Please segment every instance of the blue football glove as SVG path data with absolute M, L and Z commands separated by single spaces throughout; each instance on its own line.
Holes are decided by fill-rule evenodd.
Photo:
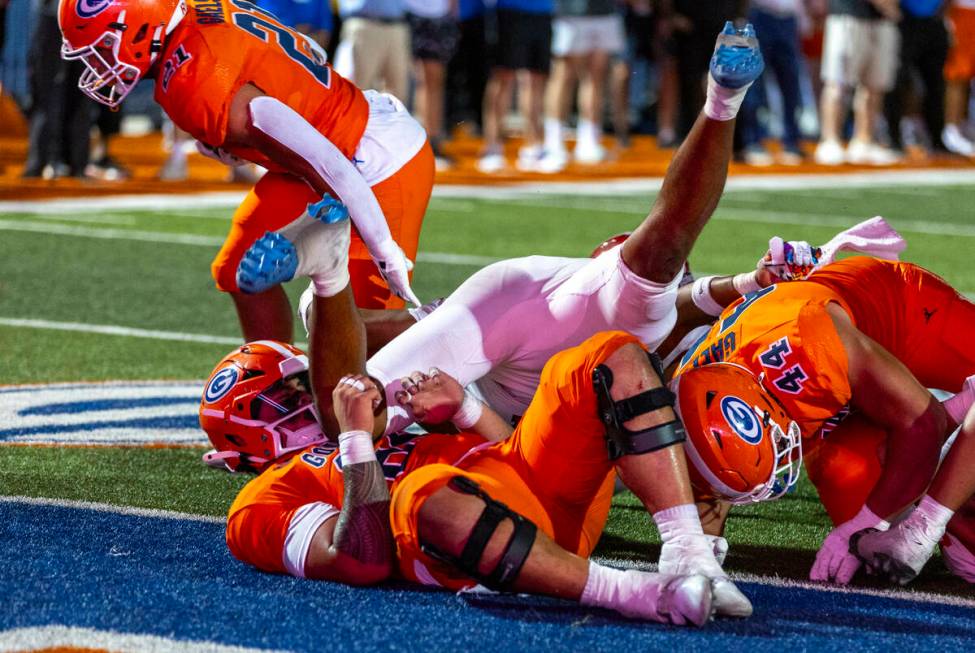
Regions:
M 280 233 L 266 232 L 263 236 L 253 243 L 245 253 L 238 265 L 236 276 L 237 285 L 241 291 L 250 294 L 262 292 L 282 283 L 289 281 L 294 277 L 299 261 L 297 251 L 293 243 Z
M 728 89 L 739 89 L 755 81 L 761 74 L 765 67 L 754 28 L 750 23 L 740 30 L 736 29 L 731 21 L 727 21 L 716 42 L 715 50 L 710 62 L 710 74 L 718 85 Z

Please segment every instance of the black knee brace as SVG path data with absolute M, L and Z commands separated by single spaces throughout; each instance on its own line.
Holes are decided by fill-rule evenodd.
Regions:
M 623 427 L 624 423 L 638 416 L 664 407 L 673 406 L 675 401 L 675 395 L 665 387 L 656 388 L 619 401 L 613 401 L 610 391 L 613 383 L 612 371 L 606 365 L 598 365 L 593 372 L 593 382 L 598 404 L 599 416 L 606 428 L 606 440 L 610 460 L 615 460 L 624 455 L 639 454 L 655 451 L 684 441 L 687 437 L 679 419 L 640 431 L 631 431 Z M 660 360 L 656 354 L 649 353 L 650 362 L 657 374 L 663 379 L 663 372 Z
M 473 481 L 463 476 L 453 476 L 447 486 L 456 491 L 478 497 L 486 503 L 485 508 L 475 524 L 460 556 L 449 555 L 426 543 L 421 542 L 421 550 L 430 557 L 453 566 L 491 590 L 508 591 L 517 578 L 532 547 L 537 533 L 536 525 L 489 496 Z M 495 568 L 487 574 L 480 573 L 478 567 L 485 548 L 499 525 L 505 519 L 511 519 L 514 530 Z

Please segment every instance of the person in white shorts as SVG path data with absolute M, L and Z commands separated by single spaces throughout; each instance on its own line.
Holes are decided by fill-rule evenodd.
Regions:
M 557 0 L 553 27 L 552 47 L 553 65 L 545 94 L 544 153 L 538 164 L 539 171 L 549 173 L 561 171 L 568 163 L 568 154 L 564 145 L 564 125 L 570 108 L 573 84 L 578 79 L 578 104 L 579 116 L 574 157 L 577 162 L 589 164 L 598 163 L 606 157 L 600 140 L 606 81 L 611 57 L 620 54 L 624 49 L 625 37 L 622 17 L 612 0 Z
M 839 165 L 846 162 L 856 164 L 887 165 L 898 162 L 899 158 L 893 151 L 877 143 L 874 134 L 876 119 L 882 108 L 884 96 L 894 86 L 899 58 L 900 36 L 896 23 L 900 16 L 897 0 L 831 0 L 825 28 L 821 75 L 824 84 L 821 99 L 821 139 L 815 152 L 815 162 L 824 165 Z M 848 147 L 844 150 L 841 131 L 845 123 L 847 95 L 850 89 L 855 90 L 853 103 L 854 115 L 854 132 Z

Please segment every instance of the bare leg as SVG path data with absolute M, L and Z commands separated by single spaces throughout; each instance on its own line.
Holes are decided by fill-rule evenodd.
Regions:
M 313 303 L 314 309 L 311 316 L 309 354 L 310 379 L 317 407 L 327 433 L 338 434 L 339 430 L 332 406 L 332 391 L 340 378 L 348 374 L 365 374 L 366 343 L 365 329 L 354 302 L 351 286 L 347 286 L 343 291 L 331 297 L 315 297 Z
M 843 87 L 831 82 L 824 83 L 821 98 L 821 141 L 841 141 L 841 127 L 846 115 L 844 104 L 845 93 Z
M 538 145 L 542 144 L 541 119 L 547 75 L 542 74 L 531 71 L 522 71 L 520 81 L 520 107 L 525 123 L 525 146 Z
M 731 157 L 735 120 L 720 121 L 712 120 L 701 113 L 690 132 L 669 166 L 660 192 L 648 216 L 623 245 L 622 258 L 629 268 L 641 277 L 657 283 L 669 283 L 679 272 L 699 234 L 711 216 L 722 194 Z
M 857 90 L 854 100 L 854 127 L 853 140 L 864 142 L 873 142 L 876 117 L 880 109 L 883 97 L 882 93 L 862 87 Z
M 515 73 L 509 69 L 495 68 L 488 83 L 485 91 L 483 111 L 483 123 L 485 147 L 486 152 L 501 149 L 502 125 L 504 116 L 510 105 L 512 85 Z
M 966 108 L 969 84 L 968 82 L 950 81 L 946 84 L 945 105 L 946 123 L 960 126 L 965 122 Z
M 609 55 L 607 51 L 595 50 L 588 54 L 585 69 L 586 73 L 580 84 L 579 93 L 579 106 L 581 117 L 597 125 L 597 128 L 601 126 L 607 74 L 609 67 Z
M 238 292 L 230 293 L 236 308 L 244 339 L 248 342 L 256 340 L 269 339 L 290 343 L 293 341 L 293 320 L 291 306 L 283 287 L 276 286 L 264 292 L 255 294 L 246 294 Z

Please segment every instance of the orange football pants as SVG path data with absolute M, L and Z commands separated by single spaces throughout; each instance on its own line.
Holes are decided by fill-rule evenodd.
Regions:
M 603 531 L 611 502 L 615 476 L 613 463 L 608 458 L 604 427 L 597 415 L 597 401 L 592 382 L 592 371 L 623 345 L 640 341 L 624 332 L 604 332 L 552 357 L 542 371 L 540 384 L 531 404 L 511 437 L 503 442 L 474 450 L 455 465 L 436 464 L 419 468 L 402 479 L 392 491 L 391 520 L 401 572 L 406 579 L 429 584 L 431 576 L 440 585 L 456 590 L 476 583 L 454 569 L 423 554 L 418 535 L 418 513 L 425 500 L 459 474 L 477 483 L 486 494 L 528 519 L 567 551 L 588 558 Z
M 296 219 L 311 204 L 322 199 L 300 179 L 288 174 L 268 172 L 247 195 L 234 214 L 230 231 L 220 251 L 212 262 L 211 271 L 218 289 L 227 292 L 237 292 L 236 273 L 239 262 L 248 248 L 268 231 L 280 229 Z M 393 175 L 372 188 L 387 221 L 392 236 L 412 261 L 416 259 L 420 231 L 432 189 L 434 176 L 434 157 L 428 142 L 416 155 Z M 358 306 L 364 308 L 402 308 L 405 302 L 391 293 L 379 274 L 358 232 L 353 227 L 349 267 L 353 292 Z

